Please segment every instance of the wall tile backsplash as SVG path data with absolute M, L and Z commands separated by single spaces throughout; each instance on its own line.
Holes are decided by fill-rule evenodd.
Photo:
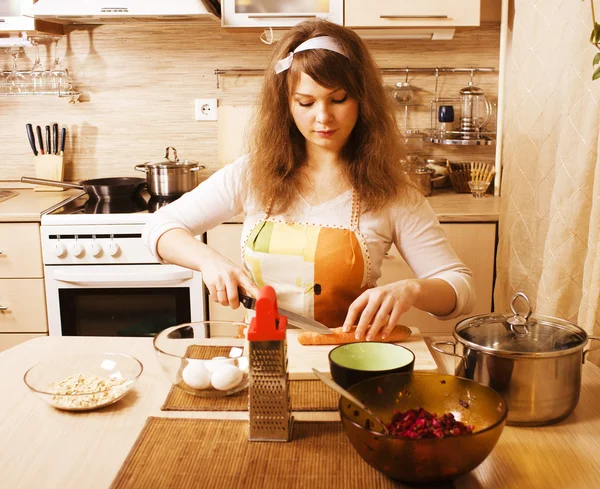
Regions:
M 221 76 L 218 90 L 214 69 L 241 68 L 264 68 L 271 48 L 259 41 L 260 31 L 246 32 L 222 29 L 217 22 L 199 22 L 177 22 L 129 25 L 69 26 L 66 38 L 59 43 L 61 57 L 74 82 L 74 87 L 83 93 L 80 104 L 69 104 L 68 100 L 51 96 L 0 96 L 0 180 L 18 180 L 22 176 L 35 176 L 33 161 L 25 130 L 26 123 L 43 126 L 56 122 L 67 128 L 68 136 L 65 151 L 65 180 L 76 180 L 96 177 L 134 176 L 134 165 L 163 157 L 165 146 L 175 146 L 182 157 L 199 161 L 211 168 L 218 168 L 218 122 L 199 122 L 194 119 L 194 98 L 217 98 L 220 106 L 247 106 L 255 103 L 262 76 Z M 479 28 L 459 30 L 451 41 L 395 40 L 370 40 L 366 42 L 381 67 L 489 66 L 498 68 L 499 46 L 499 25 L 487 25 Z M 409 126 L 422 129 L 430 126 L 429 105 L 434 89 L 434 76 L 410 74 L 409 82 L 420 88 L 416 94 L 422 105 L 409 113 Z M 427 145 L 424 152 L 457 160 L 472 157 L 488 161 L 494 160 L 494 147 L 458 148 Z M 468 75 L 445 75 L 440 78 L 441 96 L 455 96 L 468 82 Z M 497 74 L 481 74 L 474 81 L 495 101 L 497 93 Z M 19 65 L 28 69 L 33 63 L 36 49 L 28 48 L 19 58 Z M 385 75 L 385 83 L 391 85 L 404 79 L 404 75 Z M 9 56 L 0 52 L 0 69 L 9 70 Z M 42 60 L 48 67 L 54 52 L 42 51 Z M 400 125 L 404 126 L 404 110 L 399 106 L 398 117 Z M 240 137 L 224 131 L 221 124 L 221 144 L 224 137 Z

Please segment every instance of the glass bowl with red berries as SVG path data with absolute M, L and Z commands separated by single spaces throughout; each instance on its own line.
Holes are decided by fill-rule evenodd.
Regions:
M 443 374 L 418 372 L 389 374 L 365 380 L 351 386 L 347 390 L 365 404 L 379 419 L 374 418 L 345 398 L 340 398 L 338 407 L 345 432 L 354 448 L 366 462 L 389 477 L 407 483 L 429 483 L 452 479 L 473 470 L 489 455 L 499 438 L 505 425 L 508 411 L 505 401 L 497 392 L 472 380 Z

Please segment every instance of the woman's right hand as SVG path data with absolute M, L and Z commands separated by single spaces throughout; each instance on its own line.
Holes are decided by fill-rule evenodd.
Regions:
M 236 310 L 240 305 L 238 293 L 238 287 L 241 287 L 253 297 L 258 297 L 259 290 L 252 280 L 243 269 L 233 263 L 217 252 L 213 250 L 212 257 L 208 260 L 204 261 L 201 271 L 203 280 L 208 288 L 211 300 L 225 306 L 229 306 Z
M 164 261 L 184 267 L 200 271 L 213 301 L 225 306 L 230 306 L 236 310 L 239 306 L 238 287 L 243 287 L 251 295 L 258 297 L 258 288 L 244 270 L 227 259 L 215 250 L 193 237 L 188 230 L 177 228 L 165 232 L 157 242 L 157 252 Z

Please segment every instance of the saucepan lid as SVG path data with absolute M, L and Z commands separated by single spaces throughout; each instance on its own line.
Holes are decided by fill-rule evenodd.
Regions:
M 486 314 L 468 318 L 458 323 L 455 328 L 454 335 L 459 342 L 474 349 L 509 356 L 515 355 L 522 356 L 550 356 L 566 354 L 570 350 L 582 349 L 588 338 L 586 331 L 578 326 L 565 320 L 553 317 L 533 314 L 528 298 L 523 292 L 516 292 L 511 299 L 511 310 L 513 314 L 504 315 L 499 313 Z M 526 312 L 517 313 L 516 302 L 521 297 L 526 303 Z
M 200 166 L 199 162 L 191 160 L 183 159 L 179 159 L 176 148 L 170 146 L 166 148 L 165 157 L 162 159 L 146 162 L 145 167 L 166 169 L 175 168 L 179 168 L 183 166 L 190 167 L 195 167 Z M 172 150 L 173 154 L 171 157 L 170 150 Z

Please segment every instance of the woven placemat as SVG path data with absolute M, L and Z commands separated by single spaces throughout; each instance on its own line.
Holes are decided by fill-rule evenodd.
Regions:
M 364 462 L 349 442 L 340 422 L 295 422 L 293 430 L 293 440 L 287 443 L 275 442 L 248 442 L 248 422 L 239 420 L 211 420 L 150 417 L 112 484 L 110 489 L 151 489 L 166 488 L 189 489 L 195 488 L 226 489 L 315 489 L 319 488 L 338 489 L 364 488 L 375 489 L 400 488 L 407 487 L 388 478 Z
M 230 396 L 224 397 L 200 397 L 187 393 L 176 386 L 172 386 L 164 403 L 160 409 L 164 411 L 248 411 L 248 390 L 246 389 Z M 318 380 L 291 380 L 290 385 L 290 400 L 293 411 L 337 411 L 339 396 Z
M 229 357 L 230 352 L 233 347 L 231 346 L 211 346 L 191 345 L 186 351 L 186 357 L 205 360 L 214 358 L 215 357 Z
M 187 393 L 176 386 L 172 386 L 161 408 L 164 411 L 248 411 L 248 390 L 246 389 L 230 396 L 222 397 L 200 397 Z M 319 380 L 292 380 L 290 384 L 290 398 L 293 411 L 336 411 L 339 397 Z M 219 356 L 228 357 L 232 347 L 214 346 L 205 346 L 191 345 L 185 355 L 191 358 L 210 359 Z

